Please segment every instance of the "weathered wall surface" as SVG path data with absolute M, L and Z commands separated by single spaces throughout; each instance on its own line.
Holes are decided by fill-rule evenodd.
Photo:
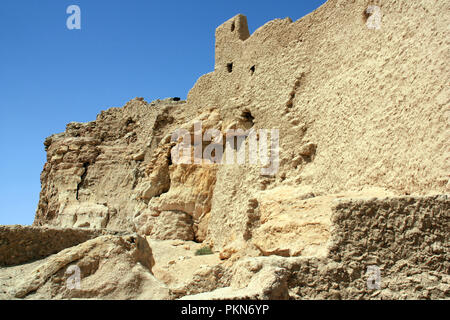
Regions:
M 16 265 L 40 259 L 56 253 L 66 248 L 71 247 L 104 234 L 111 233 L 104 230 L 87 229 L 38 227 L 18 226 L 0 226 L 0 266 L 5 266 Z
M 400 197 L 336 200 L 332 210 L 332 230 L 327 255 L 323 257 L 299 257 L 285 258 L 273 256 L 242 259 L 229 268 L 218 266 L 199 273 L 187 290 L 188 295 L 183 299 L 377 299 L 450 299 L 450 275 L 449 252 L 450 246 L 448 240 L 450 201 L 449 196 L 430 196 L 428 197 Z M 380 289 L 368 289 L 367 282 L 370 275 L 367 271 L 369 266 L 377 266 L 380 271 Z M 212 292 L 202 284 L 203 279 L 214 279 L 220 287 Z M 217 277 L 217 273 L 223 273 L 223 277 Z
M 134 234 L 126 235 L 108 235 L 100 236 L 61 251 L 44 259 L 28 264 L 2 269 L 0 273 L 0 299 L 71 299 L 75 298 L 82 299 L 166 299 L 169 295 L 168 289 L 152 275 L 154 260 L 151 249 L 145 239 Z
M 165 126 L 170 126 L 174 119 L 172 113 L 182 119 L 189 118 L 189 111 L 183 102 L 176 102 L 170 99 L 149 104 L 139 98 L 130 101 L 124 108 L 112 108 L 99 114 L 95 121 L 87 123 L 69 123 L 64 133 L 51 136 L 45 142 L 47 153 L 47 162 L 41 175 L 42 190 L 34 225 L 53 225 L 65 227 L 106 228 L 116 230 L 136 230 L 133 218 L 141 212 L 135 207 L 153 197 L 167 191 L 170 185 L 167 154 L 158 158 L 157 148 L 166 131 Z M 155 189 L 155 182 L 163 186 L 149 197 L 142 195 L 149 189 Z M 155 159 L 158 170 L 150 170 L 150 177 L 146 176 L 147 168 Z M 163 171 L 153 179 L 151 173 Z M 165 173 L 160 167 L 166 167 Z
M 450 170 L 450 111 L 448 31 L 450 4 L 445 1 L 401 1 L 329 0 L 324 6 L 294 23 L 289 18 L 270 21 L 250 35 L 245 17 L 239 14 L 216 29 L 216 70 L 201 77 L 189 93 L 187 101 L 175 102 L 170 99 L 151 103 L 136 98 L 122 108 L 113 108 L 101 113 L 95 121 L 86 124 L 70 123 L 64 133 L 51 136 L 46 141 L 48 160 L 41 175 L 42 191 L 34 225 L 47 225 L 132 230 L 159 240 L 170 239 L 195 240 L 212 246 L 226 260 L 235 261 L 239 257 L 267 256 L 302 257 L 312 260 L 322 275 L 329 272 L 321 269 L 324 261 L 334 261 L 338 266 L 325 263 L 343 283 L 353 283 L 348 265 L 379 250 L 381 259 L 401 257 L 426 269 L 428 265 L 423 259 L 432 258 L 430 272 L 449 272 L 441 253 L 435 259 L 429 248 L 449 245 L 443 237 L 447 229 L 448 202 L 441 199 L 368 201 L 356 200 L 338 208 L 339 215 L 332 215 L 331 202 L 338 197 L 356 198 L 411 195 L 415 197 L 450 192 L 449 174 Z M 176 144 L 170 138 L 177 128 L 187 129 L 193 136 L 196 121 L 202 121 L 202 130 L 217 129 L 224 135 L 228 129 L 280 129 L 279 171 L 273 176 L 263 175 L 257 165 L 175 164 L 170 154 Z M 382 16 L 380 29 L 368 29 L 366 9 L 373 3 L 380 7 Z M 328 257 L 327 244 L 330 239 L 338 240 L 344 248 Z M 335 288 L 323 283 L 325 290 L 344 290 L 339 284 Z M 394 271 L 398 260 L 383 263 Z M 306 287 L 290 296 L 308 295 Z M 353 293 L 339 295 L 353 297 L 363 293 Z M 421 257 L 412 253 L 419 249 Z M 278 273 L 273 279 L 283 279 Z
M 232 32 L 232 25 L 245 28 L 242 15 L 232 18 L 216 30 L 216 70 L 200 78 L 188 95 L 188 103 L 197 108 L 217 107 L 225 127 L 239 118 L 243 112 L 250 112 L 253 117 L 254 128 L 280 128 L 280 169 L 275 178 L 267 180 L 258 171 L 240 167 L 220 167 L 218 173 L 218 181 L 212 202 L 210 239 L 220 246 L 234 239 L 237 233 L 244 234 L 242 222 L 247 214 L 246 199 L 259 193 L 262 188 L 271 189 L 280 185 L 293 185 L 312 189 L 317 193 L 329 193 L 366 188 L 370 186 L 382 188 L 398 194 L 420 194 L 449 192 L 450 92 L 447 85 L 450 79 L 448 61 L 448 3 L 431 1 L 379 1 L 382 15 L 381 28 L 377 30 L 367 29 L 365 11 L 371 1 L 328 1 L 325 5 L 301 20 L 292 23 L 289 19 L 270 21 L 248 37 L 236 28 Z M 317 146 L 309 160 L 300 154 L 301 147 L 311 143 Z M 225 221 L 233 225 L 221 232 Z M 230 212 L 221 209 L 237 203 Z M 227 66 L 232 63 L 231 73 Z
M 243 17 L 237 15 L 216 30 L 216 70 L 200 78 L 188 95 L 188 103 L 196 108 L 217 107 L 224 124 L 233 121 L 245 110 L 251 111 L 255 128 L 277 128 L 281 129 L 282 167 L 278 176 L 287 175 L 287 181 L 312 185 L 325 191 L 340 191 L 371 185 L 411 193 L 445 192 L 449 190 L 449 108 L 449 90 L 447 85 L 450 79 L 448 61 L 448 3 L 431 1 L 381 1 L 382 24 L 379 30 L 368 29 L 364 13 L 371 1 L 329 1 L 316 11 L 296 22 L 287 19 L 270 21 L 248 37 L 242 37 Z M 318 145 L 313 161 L 293 169 L 292 161 L 298 154 L 299 149 L 305 142 Z M 231 63 L 233 67 L 231 73 L 227 66 Z M 232 30 L 232 24 L 240 27 Z
M 409 298 L 424 298 L 441 299 L 450 297 L 450 265 L 449 260 L 450 244 L 448 240 L 450 209 L 450 199 L 448 195 L 440 195 L 424 197 L 413 197 L 377 198 L 361 200 L 347 200 L 337 201 L 333 209 L 333 224 L 332 235 L 329 247 L 329 258 L 342 266 L 341 277 L 346 277 L 348 282 L 346 290 L 344 285 L 339 285 L 339 289 L 344 289 L 344 298 L 354 298 L 354 294 L 358 291 L 358 298 L 368 298 L 373 294 L 381 294 L 380 298 L 388 299 Z M 380 268 L 382 292 L 367 291 L 367 286 L 364 275 L 369 265 L 374 265 Z

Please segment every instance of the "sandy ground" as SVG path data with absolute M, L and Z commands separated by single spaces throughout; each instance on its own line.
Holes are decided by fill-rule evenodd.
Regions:
M 212 266 L 221 263 L 219 257 L 219 253 L 216 252 L 210 255 L 203 255 L 199 256 L 195 255 L 195 251 L 203 247 L 202 243 L 196 243 L 191 241 L 171 240 L 163 240 L 163 241 L 147 239 L 152 249 L 155 261 L 155 264 L 153 270 L 155 277 L 170 286 L 175 288 L 181 286 L 183 283 L 188 282 L 192 279 L 195 272 L 203 266 Z

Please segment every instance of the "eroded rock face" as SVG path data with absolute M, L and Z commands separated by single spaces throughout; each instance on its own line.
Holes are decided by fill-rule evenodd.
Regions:
M 191 217 L 196 239 L 199 241 L 204 241 L 206 235 L 208 224 L 209 213 L 211 209 L 211 201 L 215 184 L 216 174 L 216 168 L 210 165 L 205 167 L 197 165 L 182 165 L 172 166 L 170 172 L 171 186 L 168 192 L 157 198 L 152 199 L 149 203 L 149 209 L 156 211 L 178 211 L 186 213 Z
M 137 97 L 122 107 L 103 111 L 93 123 L 69 123 L 65 132 L 51 136 L 45 142 L 48 159 L 41 176 L 42 190 L 34 225 L 134 231 L 156 241 L 174 240 L 204 242 L 223 260 L 222 265 L 200 270 L 194 280 L 177 289 L 172 297 L 202 294 L 206 291 L 220 290 L 200 297 L 257 298 L 371 298 L 371 293 L 364 288 L 363 271 L 375 254 L 386 269 L 386 279 L 392 286 L 381 293 L 383 297 L 403 297 L 400 288 L 415 289 L 406 273 L 423 269 L 432 277 L 447 280 L 443 252 L 448 244 L 441 239 L 446 217 L 441 213 L 448 206 L 446 198 L 430 200 L 428 194 L 445 194 L 450 191 L 449 172 L 448 116 L 450 71 L 446 46 L 447 26 L 444 19 L 435 18 L 450 10 L 449 3 L 442 1 L 387 2 L 382 5 L 382 27 L 377 29 L 367 27 L 367 2 L 330 0 L 315 12 L 295 22 L 287 18 L 270 21 L 250 35 L 245 16 L 237 15 L 216 29 L 216 70 L 201 77 L 189 93 L 187 101 L 161 100 L 148 103 Z M 233 146 L 220 142 L 233 155 L 244 149 L 246 162 L 223 165 L 204 160 L 195 164 L 195 146 L 204 152 L 210 142 L 205 139 L 188 148 L 181 158 L 192 163 L 179 164 L 172 155 L 180 140 L 171 137 L 179 129 L 184 129 L 195 144 L 195 135 L 215 129 L 223 139 L 229 129 L 242 130 L 243 144 Z M 249 130 L 279 129 L 279 150 L 274 175 L 263 174 L 262 164 L 249 162 Z M 243 259 L 256 259 L 259 266 L 244 280 L 237 280 L 246 267 L 237 272 L 231 267 Z M 431 297 L 445 297 L 449 292 L 434 283 L 428 285 Z M 399 261 L 400 249 L 411 252 L 419 250 L 418 260 Z M 346 205 L 334 206 L 339 198 L 352 198 Z M 437 259 L 429 269 L 423 259 Z M 415 243 L 420 237 L 431 248 Z M 399 279 L 393 271 L 404 270 Z M 435 224 L 439 234 L 427 227 Z M 411 199 L 394 197 L 413 194 Z M 377 241 L 390 248 L 388 253 Z M 377 251 L 387 254 L 384 259 Z
M 191 216 L 183 212 L 179 211 L 163 211 L 157 218 L 154 225 L 153 230 L 150 234 L 152 239 L 161 240 L 174 240 L 178 239 L 187 241 L 194 240 L 195 236 L 193 226 L 193 221 Z
M 307 256 L 286 258 L 274 255 L 266 257 L 249 257 L 241 259 L 230 266 L 225 264 L 207 269 L 200 273 L 203 278 L 212 279 L 220 272 L 222 276 L 214 279 L 218 285 L 216 290 L 202 290 L 195 278 L 184 291 L 188 293 L 183 299 L 281 299 L 291 298 L 296 299 L 434 299 L 450 298 L 449 256 L 449 243 L 445 240 L 448 232 L 448 224 L 444 222 L 450 209 L 450 201 L 448 196 L 430 196 L 428 197 L 400 197 L 353 199 L 349 198 L 334 201 L 331 217 L 331 236 L 327 246 L 327 254 L 321 257 Z M 370 276 L 369 267 L 380 268 L 379 289 L 367 287 Z
M 153 157 L 153 151 L 157 150 L 164 125 L 170 125 L 170 121 L 164 124 L 156 121 L 179 105 L 180 109 L 174 113 L 182 112 L 185 102 L 176 102 L 170 99 L 149 104 L 138 98 L 131 101 L 123 108 L 112 108 L 101 113 L 95 121 L 86 124 L 72 123 L 67 126 L 66 132 L 49 137 L 45 143 L 48 155 L 48 159 L 41 176 L 42 188 L 40 200 L 34 224 L 74 227 L 103 228 L 132 231 L 135 227 L 133 223 L 133 214 L 149 199 L 168 191 L 170 185 L 167 152 L 163 161 Z M 158 169 L 146 171 L 150 164 Z M 184 114 L 188 116 L 189 110 Z
M 109 232 L 105 230 L 86 229 L 74 228 L 57 228 L 43 227 L 21 226 L 17 225 L 15 226 L 0 226 L 0 266 L 10 266 L 17 265 L 44 258 L 50 255 L 57 253 L 66 248 L 74 246 L 99 236 L 108 234 Z
M 309 201 L 303 201 L 314 195 L 310 193 L 302 195 L 301 190 L 295 188 L 281 187 L 262 194 L 260 208 L 260 227 L 253 232 L 252 241 L 264 255 L 299 256 L 299 255 L 310 256 L 323 256 L 326 254 L 325 245 L 330 236 L 331 214 L 329 201 L 333 198 L 317 197 Z
M 0 299 L 19 298 L 98 298 L 119 299 L 138 298 L 231 299 L 438 299 L 450 297 L 449 257 L 448 228 L 446 221 L 450 207 L 449 196 L 410 197 L 348 198 L 338 194 L 331 200 L 321 202 L 330 204 L 330 240 L 322 245 L 325 253 L 303 254 L 297 257 L 285 257 L 276 253 L 263 257 L 248 245 L 234 251 L 224 260 L 217 250 L 204 258 L 193 253 L 203 244 L 180 240 L 155 240 L 148 237 L 148 242 L 136 235 L 106 235 L 63 250 L 42 260 L 17 266 L 0 269 Z M 67 282 L 69 276 L 66 272 L 72 265 L 81 269 L 82 287 L 78 290 L 68 289 Z M 379 289 L 368 288 L 369 267 L 377 267 L 380 273 Z M 316 205 L 319 196 L 302 200 L 294 199 L 299 206 L 315 208 L 320 211 L 324 208 Z M 92 231 L 80 229 L 51 229 L 62 236 L 76 232 L 83 236 Z M 46 238 L 39 233 L 40 229 L 35 227 L 27 231 L 37 233 L 35 239 L 44 243 Z M 273 208 L 281 205 L 273 197 L 263 201 Z M 16 246 L 10 249 L 22 252 L 21 248 Z M 306 242 L 300 233 L 299 238 Z
M 34 299 L 46 299 L 95 298 L 118 299 L 140 298 L 149 299 L 162 299 L 168 297 L 168 289 L 154 277 L 151 272 L 154 262 L 151 249 L 145 239 L 135 235 L 123 236 L 106 235 L 95 238 L 73 247 L 63 250 L 56 254 L 49 257 L 20 277 L 16 275 L 13 281 L 9 283 L 7 297 Z M 72 280 L 73 276 L 79 276 L 79 288 Z
M 182 126 L 193 133 L 195 122 L 203 121 L 203 131 L 215 127 L 221 128 L 217 112 L 202 113 L 183 110 L 186 106 L 185 101 L 177 102 L 170 99 L 149 104 L 141 99 L 131 100 L 123 109 L 114 108 L 100 114 L 95 122 L 84 124 L 75 123 L 69 124 L 65 133 L 49 137 L 45 143 L 48 154 L 48 161 L 41 176 L 42 188 L 40 201 L 34 224 L 73 227 L 136 231 L 143 235 L 155 235 L 155 239 L 175 239 L 203 241 L 206 236 L 217 169 L 217 165 L 182 164 L 172 163 L 171 152 L 176 143 L 171 140 L 172 134 Z M 171 226 L 167 216 L 178 217 Z M 153 227 L 155 223 L 166 230 L 157 230 Z

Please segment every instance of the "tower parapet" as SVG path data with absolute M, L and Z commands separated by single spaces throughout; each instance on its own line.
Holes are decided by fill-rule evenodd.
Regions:
M 221 69 L 229 71 L 227 72 L 232 72 L 233 64 L 234 61 L 241 56 L 243 48 L 243 42 L 250 37 L 247 21 L 247 19 L 243 14 L 238 14 L 221 25 L 216 29 L 215 38 L 216 36 L 215 55 L 215 70 Z

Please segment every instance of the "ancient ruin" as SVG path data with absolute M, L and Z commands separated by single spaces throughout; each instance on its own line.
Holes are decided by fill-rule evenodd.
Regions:
M 450 295 L 449 218 L 450 164 L 450 79 L 448 31 L 450 3 L 446 1 L 399 1 L 329 0 L 319 9 L 295 22 L 289 18 L 272 20 L 250 34 L 245 15 L 237 15 L 216 28 L 215 70 L 200 77 L 185 101 L 175 98 L 147 102 L 137 97 L 122 107 L 103 111 L 90 123 L 68 123 L 66 131 L 46 138 L 47 161 L 41 175 L 42 190 L 33 226 L 0 226 L 0 299 L 67 299 L 74 298 L 149 299 L 449 299 Z M 172 135 L 181 128 L 195 136 L 195 123 L 202 123 L 201 134 L 213 129 L 221 134 L 216 142 L 233 155 L 241 151 L 251 158 L 247 135 L 243 135 L 243 143 L 230 147 L 223 138 L 228 130 L 279 130 L 276 174 L 262 174 L 261 163 L 177 163 L 171 158 L 178 141 Z M 72 265 L 79 269 L 80 284 L 68 285 L 73 278 Z M 200 141 L 197 145 L 202 153 L 211 142 Z M 372 5 L 378 6 L 379 21 L 374 21 Z M 258 134 L 258 141 L 271 137 Z M 26 278 L 14 276 L 26 272 Z

